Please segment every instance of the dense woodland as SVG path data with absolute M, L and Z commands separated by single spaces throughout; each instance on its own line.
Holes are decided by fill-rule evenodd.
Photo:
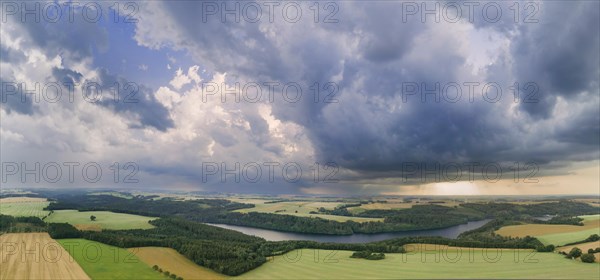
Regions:
M 23 232 L 42 232 L 46 231 L 46 223 L 41 219 L 37 217 L 14 217 L 0 214 L 0 233 Z

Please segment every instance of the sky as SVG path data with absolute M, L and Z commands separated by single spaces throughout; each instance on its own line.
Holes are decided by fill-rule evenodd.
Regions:
M 445 1 L 334 1 L 264 2 L 242 1 L 151 1 L 131 2 L 89 1 L 1 2 L 0 47 L 0 147 L 2 188 L 44 187 L 179 190 L 215 192 L 328 195 L 377 195 L 381 194 L 464 195 L 600 194 L 600 1 L 474 1 L 469 3 Z

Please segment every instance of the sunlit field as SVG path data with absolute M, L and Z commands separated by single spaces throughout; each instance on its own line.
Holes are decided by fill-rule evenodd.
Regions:
M 4 198 L 0 199 L 0 214 L 20 217 L 31 216 L 42 218 L 50 212 L 42 209 L 48 206 L 49 202 L 47 202 L 45 198 L 14 197 L 13 197 L 8 198 Z
M 560 255 L 553 253 L 535 253 L 530 251 L 508 250 L 457 249 L 449 248 L 444 250 L 418 251 L 407 254 L 387 254 L 384 260 L 374 261 L 350 258 L 352 252 L 346 251 L 313 250 L 307 249 L 294 251 L 282 256 L 278 256 L 262 266 L 239 277 L 243 279 L 449 279 L 480 278 L 541 279 L 559 279 L 563 278 L 580 279 L 598 279 L 600 275 L 600 267 L 595 264 L 587 264 L 567 259 Z
M 1 260 L 0 279 L 66 279 L 82 280 L 90 278 L 78 264 L 70 259 L 68 253 L 54 240 L 46 233 L 9 233 L 0 235 L 0 254 Z
M 509 226 L 503 227 L 495 233 L 506 236 L 520 237 L 533 236 L 539 239 L 543 244 L 552 244 L 558 246 L 573 242 L 581 241 L 593 234 L 600 234 L 600 215 L 587 215 L 583 217 L 582 215 L 584 226 L 566 225 L 531 224 Z
M 107 211 L 90 211 L 80 212 L 76 210 L 57 210 L 46 218 L 46 222 L 51 223 L 69 223 L 83 230 L 93 230 L 110 229 L 114 230 L 131 229 L 146 229 L 153 228 L 153 226 L 147 222 L 156 218 L 137 215 L 119 213 L 115 213 Z M 95 221 L 91 221 L 90 216 L 94 216 L 96 217 Z
M 139 259 L 135 254 L 124 249 L 96 242 L 83 239 L 62 239 L 57 240 L 92 279 L 168 279 L 166 276 L 153 270 L 150 266 Z

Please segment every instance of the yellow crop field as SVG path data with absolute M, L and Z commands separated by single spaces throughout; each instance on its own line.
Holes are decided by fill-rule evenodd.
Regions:
M 528 224 L 507 226 L 503 227 L 496 231 L 498 235 L 517 237 L 534 236 L 544 243 L 549 244 L 560 245 L 572 242 L 583 240 L 592 234 L 600 232 L 600 215 L 589 215 L 587 216 L 582 216 L 584 225 L 583 226 L 569 225 L 534 224 Z
M 0 235 L 0 260 L 2 269 L 0 269 L 0 279 L 87 279 L 91 279 L 76 262 L 70 258 L 69 253 L 46 233 L 12 233 Z
M 182 277 L 184 279 L 224 279 L 224 276 L 209 269 L 199 266 L 174 250 L 170 248 L 156 247 L 140 247 L 127 249 L 137 256 L 141 260 L 150 266 L 156 265 L 165 271 L 168 271 Z

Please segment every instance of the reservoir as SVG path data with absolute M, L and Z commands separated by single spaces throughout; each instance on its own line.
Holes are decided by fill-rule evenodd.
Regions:
M 440 229 L 422 230 L 399 232 L 385 233 L 367 234 L 357 233 L 350 235 L 332 235 L 314 234 L 286 232 L 264 229 L 242 226 L 219 224 L 207 224 L 223 228 L 234 230 L 248 235 L 252 235 L 263 238 L 269 241 L 298 240 L 305 240 L 321 242 L 344 243 L 365 243 L 403 237 L 420 236 L 439 236 L 449 238 L 456 238 L 460 234 L 466 231 L 476 229 L 484 225 L 492 219 L 484 219 L 486 220 L 474 221 L 463 224 Z

